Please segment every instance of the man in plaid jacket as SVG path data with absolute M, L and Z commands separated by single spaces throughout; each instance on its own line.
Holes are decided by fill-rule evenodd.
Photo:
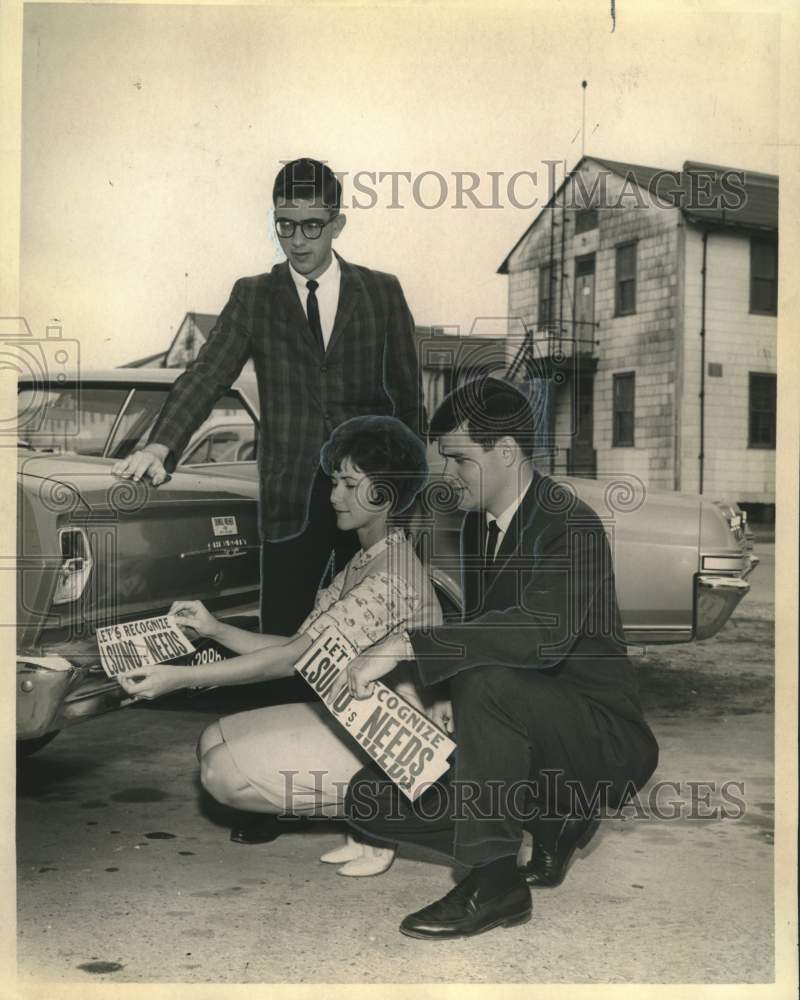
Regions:
M 261 629 L 270 634 L 292 635 L 313 605 L 314 597 L 334 552 L 337 571 L 359 547 L 354 532 L 338 532 L 330 502 L 330 483 L 319 468 L 320 447 L 339 423 L 360 414 L 393 414 L 421 435 L 426 429 L 412 318 L 397 277 L 348 263 L 332 251 L 332 242 L 343 230 L 346 220 L 341 211 L 341 185 L 329 167 L 316 160 L 304 159 L 288 162 L 277 175 L 273 191 L 276 230 L 287 259 L 267 274 L 239 279 L 211 334 L 196 358 L 174 385 L 145 447 L 114 466 L 117 474 L 138 480 L 146 474 L 156 486 L 166 478 L 193 434 L 251 357 L 258 380 L 261 413 L 258 455 L 262 544 L 261 587 Z

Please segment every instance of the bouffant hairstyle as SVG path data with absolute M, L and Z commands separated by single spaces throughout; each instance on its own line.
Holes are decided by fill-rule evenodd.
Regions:
M 431 419 L 429 433 L 430 441 L 435 441 L 465 424 L 471 440 L 487 451 L 501 438 L 507 436 L 513 438 L 526 458 L 531 458 L 534 451 L 535 418 L 531 403 L 525 394 L 513 384 L 492 376 L 484 376 L 466 382 L 444 398 Z
M 428 467 L 425 447 L 419 437 L 398 419 L 390 416 L 368 415 L 351 418 L 339 425 L 322 448 L 321 464 L 327 475 L 340 468 L 346 458 L 369 477 L 375 502 L 379 504 L 391 499 L 390 514 L 397 514 L 407 509 L 427 481 Z

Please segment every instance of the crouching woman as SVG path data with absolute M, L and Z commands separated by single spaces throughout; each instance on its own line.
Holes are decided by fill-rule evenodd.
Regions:
M 347 421 L 336 429 L 322 451 L 322 466 L 332 479 L 331 501 L 340 530 L 356 530 L 361 548 L 342 571 L 317 596 L 314 608 L 293 637 L 255 634 L 217 621 L 199 601 L 179 601 L 171 609 L 181 626 L 212 638 L 240 655 L 190 669 L 162 663 L 118 680 L 132 696 L 148 699 L 188 686 L 248 684 L 291 676 L 295 663 L 327 627 L 335 626 L 360 653 L 387 636 L 441 623 L 441 613 L 426 568 L 422 566 L 405 531 L 392 525 L 392 517 L 407 509 L 428 478 L 424 445 L 404 424 L 389 416 L 361 416 Z M 221 718 L 203 732 L 198 746 L 203 786 L 222 804 L 255 814 L 344 816 L 344 798 L 350 778 L 370 759 L 320 701 L 265 707 Z M 344 863 L 339 873 L 351 875 L 378 874 L 390 865 L 394 852 L 349 838 L 346 846 L 323 856 L 322 860 Z M 443 702 L 425 702 L 408 664 L 402 664 L 387 679 L 388 684 L 437 721 L 447 708 Z

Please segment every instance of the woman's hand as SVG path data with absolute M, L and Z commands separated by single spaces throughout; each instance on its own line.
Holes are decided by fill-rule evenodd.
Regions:
M 150 666 L 139 668 L 134 673 L 118 675 L 117 680 L 125 691 L 136 700 L 151 700 L 180 689 L 190 686 L 194 674 L 190 668 L 167 664 L 157 664 Z
M 221 624 L 206 608 L 200 601 L 184 601 L 174 601 L 168 613 L 175 616 L 177 623 L 182 629 L 189 627 L 202 636 L 212 637 L 220 630 Z

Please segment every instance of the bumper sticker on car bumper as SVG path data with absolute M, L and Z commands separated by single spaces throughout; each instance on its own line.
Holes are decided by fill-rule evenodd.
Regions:
M 159 616 L 96 629 L 96 638 L 103 668 L 110 678 L 121 674 L 134 672 L 142 667 L 168 661 L 194 652 L 195 648 L 181 630 L 172 615 Z

